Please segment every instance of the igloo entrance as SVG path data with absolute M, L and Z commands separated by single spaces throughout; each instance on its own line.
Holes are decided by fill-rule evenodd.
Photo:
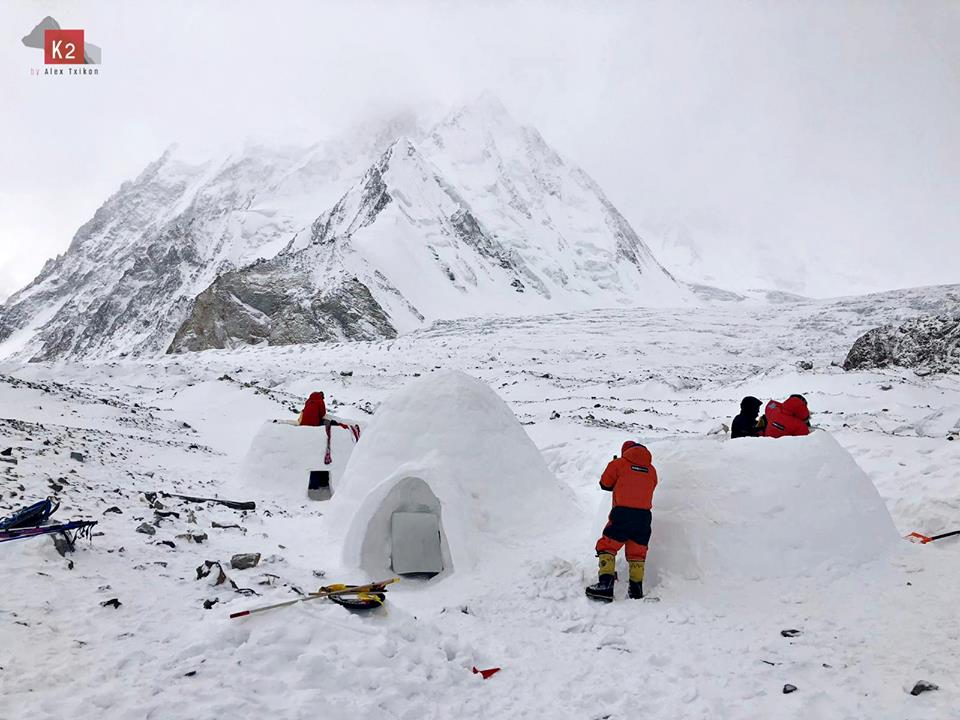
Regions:
M 425 481 L 417 477 L 406 477 L 394 483 L 367 523 L 361 550 L 361 566 L 374 576 L 389 571 L 397 574 L 430 577 L 453 569 L 449 549 L 443 529 L 440 501 Z

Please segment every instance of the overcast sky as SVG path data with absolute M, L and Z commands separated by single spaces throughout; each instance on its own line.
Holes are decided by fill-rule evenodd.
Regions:
M 114 190 L 175 141 L 201 145 L 248 136 L 317 139 L 368 114 L 398 107 L 451 104 L 489 89 L 519 118 L 536 126 L 555 147 L 589 171 L 637 228 L 687 226 L 700 244 L 721 243 L 732 252 L 776 259 L 779 246 L 856 278 L 849 287 L 835 279 L 806 285 L 814 295 L 960 281 L 960 2 L 705 2 L 675 3 L 337 2 L 19 2 L 4 1 L 0 15 L 0 298 L 31 280 L 47 258 L 65 250 L 74 232 Z M 67 28 L 83 27 L 88 41 L 103 48 L 100 78 L 31 78 L 30 67 L 42 67 L 41 51 L 24 48 L 19 39 L 48 13 Z

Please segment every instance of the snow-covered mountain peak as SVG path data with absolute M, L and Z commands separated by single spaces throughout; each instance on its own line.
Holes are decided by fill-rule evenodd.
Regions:
M 30 286 L 9 299 L 0 318 L 0 354 L 49 359 L 73 355 L 107 357 L 258 342 L 282 343 L 381 337 L 416 328 L 433 320 L 479 315 L 559 312 L 584 308 L 691 302 L 691 294 L 665 271 L 592 180 L 581 170 L 565 162 L 534 129 L 519 124 L 495 97 L 483 94 L 426 130 L 422 120 L 407 112 L 355 127 L 339 137 L 308 146 L 248 142 L 226 149 L 202 148 L 200 153 L 173 147 L 115 193 L 79 231 L 67 254 L 51 262 Z
M 499 98 L 489 92 L 485 92 L 474 99 L 452 110 L 437 124 L 437 128 L 458 128 L 463 131 L 478 131 L 490 135 L 519 129 L 521 126 L 510 113 Z

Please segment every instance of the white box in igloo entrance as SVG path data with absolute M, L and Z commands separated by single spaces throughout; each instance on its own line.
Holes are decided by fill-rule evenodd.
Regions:
M 417 574 L 436 575 L 444 569 L 443 564 L 439 515 L 431 512 L 412 512 L 394 511 L 391 516 L 391 528 L 390 541 L 392 570 L 399 574 Z
M 344 541 L 344 566 L 361 568 L 375 578 L 394 571 L 394 557 L 402 558 L 410 548 L 394 549 L 393 518 L 395 513 L 431 513 L 437 519 L 443 573 L 471 570 L 501 549 L 508 551 L 526 538 L 541 538 L 572 521 L 578 513 L 572 491 L 553 476 L 537 449 L 507 405 L 487 385 L 459 371 L 440 371 L 415 381 L 395 393 L 381 405 L 349 461 L 328 515 L 343 518 L 348 525 Z

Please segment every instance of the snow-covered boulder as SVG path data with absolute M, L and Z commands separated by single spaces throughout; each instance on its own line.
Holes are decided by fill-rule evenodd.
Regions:
M 842 571 L 879 558 L 899 537 L 883 500 L 867 475 L 827 431 L 817 431 L 806 437 L 768 438 L 746 438 L 725 441 L 705 440 L 659 442 L 650 445 L 661 480 L 654 497 L 653 528 L 647 565 L 654 576 L 736 582 L 788 577 L 812 576 L 831 571 Z
M 917 369 L 918 373 L 943 372 L 960 373 L 960 314 L 923 316 L 911 319 L 899 326 L 889 325 L 873 329 L 858 338 L 850 350 L 843 364 L 844 370 L 882 368 L 892 365 Z
M 335 494 L 355 444 L 353 436 L 349 430 L 337 427 L 331 428 L 331 465 L 324 465 L 324 459 L 327 440 L 324 427 L 299 426 L 267 420 L 252 441 L 243 462 L 241 478 L 246 487 L 262 496 L 267 495 L 289 503 L 302 503 L 306 501 L 309 475 L 313 470 L 329 471 L 331 489 Z
M 439 516 L 444 573 L 468 571 L 529 539 L 555 532 L 578 515 L 572 491 L 553 476 L 537 449 L 504 401 L 487 385 L 459 371 L 440 371 L 408 384 L 382 404 L 350 459 L 327 516 L 345 522 L 344 566 L 362 568 L 373 577 L 391 572 L 391 522 L 394 512 L 426 512 Z

